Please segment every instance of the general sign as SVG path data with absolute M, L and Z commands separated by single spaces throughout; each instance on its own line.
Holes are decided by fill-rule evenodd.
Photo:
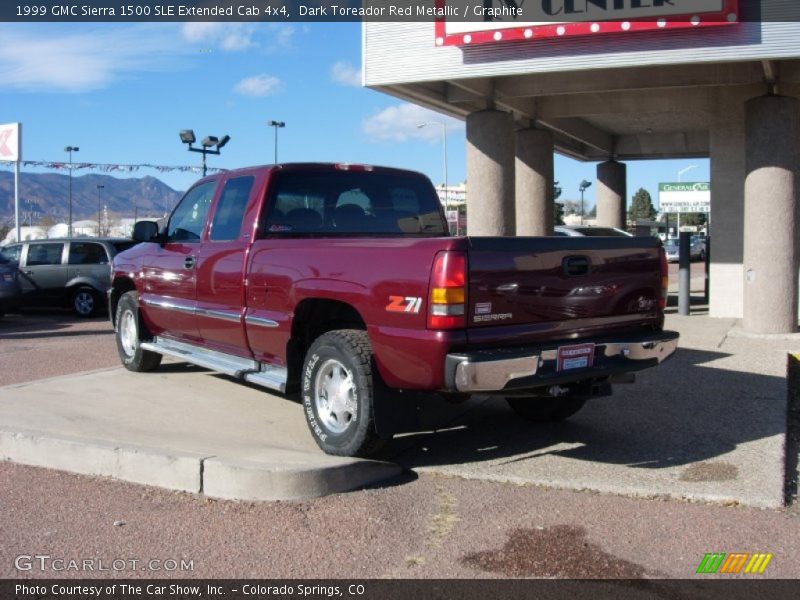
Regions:
M 710 182 L 669 182 L 659 184 L 659 208 L 662 213 L 710 213 Z
M 451 45 L 464 46 L 514 40 L 532 40 L 619 33 L 726 25 L 739 21 L 739 0 L 529 0 L 525 3 L 512 0 L 436 0 L 440 16 L 436 24 L 436 44 L 440 46 Z
M 20 133 L 21 125 L 18 123 L 0 124 L 0 161 L 7 162 L 17 162 L 21 160 L 21 138 Z

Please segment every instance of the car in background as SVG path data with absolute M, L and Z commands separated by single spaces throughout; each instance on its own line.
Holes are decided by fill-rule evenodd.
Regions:
M 22 293 L 21 307 L 48 306 L 65 306 L 71 308 L 79 317 L 91 317 L 106 305 L 106 292 L 110 286 L 110 267 L 113 256 L 137 244 L 133 240 L 121 238 L 72 238 L 33 240 L 10 244 L 3 249 L 6 257 L 18 267 L 17 279 Z
M 705 260 L 705 240 L 698 236 L 693 236 L 690 241 L 690 261 L 699 260 Z M 679 240 L 672 238 L 664 242 L 664 246 L 665 252 L 668 262 L 679 262 Z
M 554 227 L 554 236 L 582 237 L 634 237 L 629 233 L 618 228 L 582 225 L 570 226 L 562 225 L 558 225 Z
M 21 301 L 21 291 L 18 279 L 18 271 L 15 263 L 0 248 L 0 319 L 7 312 L 15 310 L 19 305 Z

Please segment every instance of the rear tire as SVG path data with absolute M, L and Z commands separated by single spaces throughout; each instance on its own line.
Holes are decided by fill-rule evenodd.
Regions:
M 366 332 L 359 330 L 337 330 L 323 334 L 314 341 L 306 354 L 302 375 L 302 398 L 307 424 L 318 446 L 327 454 L 343 456 L 366 456 L 375 453 L 388 441 L 378 436 L 375 425 L 375 389 L 371 346 Z
M 126 369 L 136 372 L 152 371 L 158 367 L 163 359 L 161 354 L 142 349 L 140 344 L 142 340 L 150 337 L 142 323 L 139 314 L 138 294 L 134 291 L 124 293 L 117 304 L 116 325 L 116 340 L 118 352 L 122 363 Z
M 86 286 L 82 286 L 75 290 L 72 295 L 71 302 L 71 306 L 74 313 L 81 318 L 89 318 L 96 314 L 99 307 L 99 296 L 93 288 Z
M 540 397 L 507 397 L 506 401 L 516 414 L 526 420 L 533 422 L 560 422 L 575 414 L 585 405 L 587 399 L 571 397 L 552 398 Z

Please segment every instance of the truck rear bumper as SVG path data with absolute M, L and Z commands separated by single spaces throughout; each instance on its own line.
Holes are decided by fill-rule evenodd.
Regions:
M 467 393 L 510 391 L 517 391 L 632 372 L 655 366 L 673 354 L 677 347 L 679 333 L 670 331 L 662 331 L 584 340 L 568 340 L 535 346 L 470 351 L 448 354 L 445 363 L 445 386 L 452 391 Z M 574 346 L 585 346 L 594 343 L 594 350 L 588 365 L 575 368 L 565 368 L 563 357 L 559 361 L 559 350 Z

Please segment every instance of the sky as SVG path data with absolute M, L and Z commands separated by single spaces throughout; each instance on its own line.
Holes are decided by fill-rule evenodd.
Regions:
M 413 169 L 427 174 L 437 185 L 443 181 L 443 152 L 439 122 L 446 123 L 449 184 L 465 180 L 465 130 L 462 122 L 361 86 L 361 25 L 356 23 L 194 23 L 36 24 L 0 24 L 0 123 L 20 122 L 23 126 L 23 160 L 66 161 L 65 145 L 80 147 L 74 162 L 199 166 L 201 155 L 188 152 L 177 136 L 182 129 L 193 129 L 197 137 L 231 135 L 220 156 L 208 156 L 209 167 L 233 168 L 272 163 L 275 130 L 266 124 L 272 119 L 287 123 L 278 133 L 279 162 L 312 161 L 365 163 Z M 677 181 L 679 171 L 686 169 L 682 181 L 709 181 L 708 159 L 628 162 L 628 196 L 643 186 L 656 200 L 659 181 Z M 597 163 L 584 163 L 556 155 L 555 178 L 563 189 L 562 199 L 580 199 L 579 184 L 584 179 L 595 181 Z M 186 190 L 200 175 L 142 169 L 132 176 L 154 175 L 175 189 Z M 595 203 L 595 184 L 585 192 L 587 207 Z M 90 171 L 75 170 L 76 177 Z M 30 173 L 44 170 L 25 167 Z

